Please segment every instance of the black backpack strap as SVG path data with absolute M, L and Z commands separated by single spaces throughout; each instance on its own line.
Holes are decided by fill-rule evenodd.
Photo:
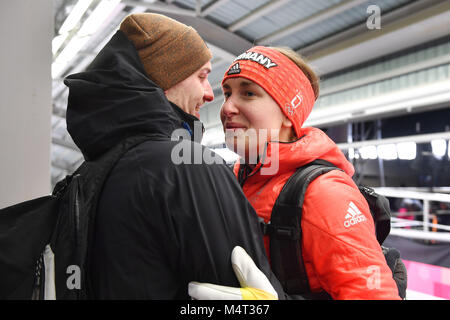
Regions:
M 65 214 L 59 216 L 58 221 L 50 242 L 52 249 L 55 253 L 55 262 L 56 268 L 55 272 L 57 299 L 86 299 L 92 297 L 92 283 L 90 271 L 90 266 L 94 227 L 98 202 L 105 182 L 111 171 L 119 160 L 127 151 L 145 141 L 158 139 L 158 135 L 146 134 L 127 138 L 99 158 L 92 161 L 84 162 L 74 173 L 58 183 L 55 187 L 53 194 L 61 197 L 61 204 L 60 211 Z M 67 278 L 66 269 L 68 265 L 79 266 L 81 278 L 81 287 L 76 290 L 67 290 L 66 282 L 57 280 Z
M 317 160 L 297 169 L 284 186 L 273 208 L 270 224 L 261 223 L 263 233 L 270 236 L 270 256 L 272 269 L 287 293 L 294 299 L 331 299 L 327 292 L 311 293 L 302 255 L 302 232 L 301 225 L 303 201 L 308 185 L 317 177 L 332 170 L 343 170 L 324 160 Z M 375 225 L 376 236 L 380 246 L 390 233 L 390 211 L 388 198 L 376 193 L 371 187 L 359 186 L 360 192 L 368 203 Z M 405 298 L 406 286 L 406 269 L 396 262 L 400 261 L 394 253 L 399 256 L 398 250 L 392 249 L 387 250 L 382 248 L 387 262 L 392 271 L 398 287 L 400 296 Z M 396 277 L 396 273 L 401 275 Z
M 272 269 L 288 294 L 306 294 L 305 297 L 312 298 L 306 272 L 303 261 L 302 250 L 302 233 L 301 224 L 303 203 L 307 187 L 317 177 L 332 170 L 341 170 L 332 164 L 322 160 L 317 160 L 297 169 L 284 186 L 277 199 L 272 211 L 270 224 L 263 225 L 263 230 L 264 234 L 268 234 L 270 238 L 270 257 Z M 319 298 L 325 298 L 322 294 Z

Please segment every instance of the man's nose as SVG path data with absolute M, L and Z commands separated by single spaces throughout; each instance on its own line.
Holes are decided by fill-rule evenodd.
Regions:
M 210 102 L 214 100 L 214 95 L 213 90 L 208 80 L 206 86 L 205 84 L 204 92 L 204 96 L 203 98 L 205 102 Z

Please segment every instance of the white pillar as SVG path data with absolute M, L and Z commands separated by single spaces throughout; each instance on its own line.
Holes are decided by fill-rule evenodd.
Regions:
M 0 209 L 15 203 L 45 195 L 50 193 L 50 161 L 52 100 L 51 93 L 51 64 L 52 60 L 51 43 L 53 32 L 53 13 L 52 0 L 9 0 L 0 2 L 0 33 L 1 37 L 0 64 Z
M 429 231 L 429 220 L 430 206 L 430 202 L 431 201 L 423 199 L 423 230 L 427 232 Z

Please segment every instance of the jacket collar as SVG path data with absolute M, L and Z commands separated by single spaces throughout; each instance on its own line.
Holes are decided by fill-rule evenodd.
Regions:
M 191 138 L 191 140 L 196 142 L 201 143 L 202 138 L 205 130 L 203 123 L 196 117 L 184 111 L 174 103 L 170 102 L 172 107 L 179 119 L 178 127 L 183 128 L 187 130 Z
M 254 181 L 270 179 L 275 176 L 293 172 L 298 168 L 318 159 L 327 160 L 343 170 L 352 177 L 354 173 L 354 169 L 352 164 L 346 159 L 344 155 L 333 141 L 322 131 L 316 128 L 309 127 L 300 129 L 302 134 L 300 138 L 292 142 L 282 142 L 274 141 L 267 143 L 264 153 L 257 165 L 251 169 L 246 165 L 237 164 L 235 167 L 235 172 L 238 176 L 239 182 L 244 185 L 246 179 L 250 178 Z

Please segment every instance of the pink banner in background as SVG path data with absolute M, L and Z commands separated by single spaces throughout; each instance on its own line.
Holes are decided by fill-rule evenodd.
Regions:
M 450 268 L 442 267 L 413 261 L 403 260 L 407 270 L 408 281 L 407 288 L 419 292 L 450 300 Z

